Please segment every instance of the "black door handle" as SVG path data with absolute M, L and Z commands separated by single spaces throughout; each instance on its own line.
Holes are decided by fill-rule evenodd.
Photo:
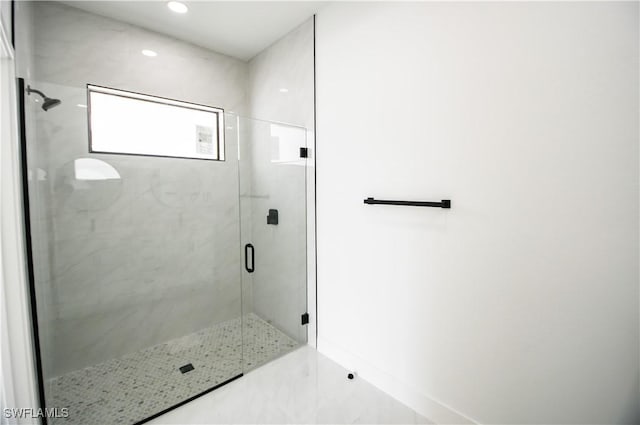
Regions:
M 245 268 L 248 273 L 253 273 L 255 270 L 255 249 L 253 245 L 249 243 L 247 244 L 246 244 L 244 248 L 245 254 Z M 249 247 L 251 250 L 251 267 L 249 267 L 248 257 L 248 253 Z

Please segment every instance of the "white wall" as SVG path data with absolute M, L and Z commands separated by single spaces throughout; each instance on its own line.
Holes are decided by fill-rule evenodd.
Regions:
M 640 421 L 638 226 L 639 182 L 638 3 L 533 3 L 339 3 L 321 10 L 317 16 L 318 257 L 319 349 L 431 418 L 441 422 L 522 423 L 631 423 Z M 385 199 L 452 200 L 452 210 L 363 205 L 367 196 Z

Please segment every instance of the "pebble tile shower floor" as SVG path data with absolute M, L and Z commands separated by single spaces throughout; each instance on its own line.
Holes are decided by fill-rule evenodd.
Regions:
M 121 424 L 133 424 L 211 388 L 241 373 L 243 369 L 251 369 L 289 351 L 298 346 L 297 342 L 254 314 L 248 314 L 244 320 L 244 336 L 240 318 L 218 324 L 189 335 L 93 366 L 72 372 L 49 381 L 49 406 L 69 409 L 69 418 L 57 418 L 50 421 L 56 425 Z M 189 363 L 195 368 L 183 375 L 178 368 Z M 244 350 L 241 342 L 244 337 Z

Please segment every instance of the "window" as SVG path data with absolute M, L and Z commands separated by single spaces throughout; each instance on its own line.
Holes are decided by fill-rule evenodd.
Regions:
M 217 160 L 224 160 L 224 135 L 223 110 L 218 108 L 97 86 L 88 84 L 89 142 L 89 151 L 93 153 L 106 153 Z

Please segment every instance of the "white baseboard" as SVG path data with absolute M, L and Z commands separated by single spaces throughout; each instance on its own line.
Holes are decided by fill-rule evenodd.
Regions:
M 334 344 L 319 336 L 317 343 L 317 350 L 342 366 L 349 370 L 357 371 L 359 377 L 367 381 L 389 395 L 408 406 L 426 418 L 438 424 L 480 424 L 478 422 L 435 399 L 422 393 L 416 389 L 372 365 L 363 359 L 346 351 Z

